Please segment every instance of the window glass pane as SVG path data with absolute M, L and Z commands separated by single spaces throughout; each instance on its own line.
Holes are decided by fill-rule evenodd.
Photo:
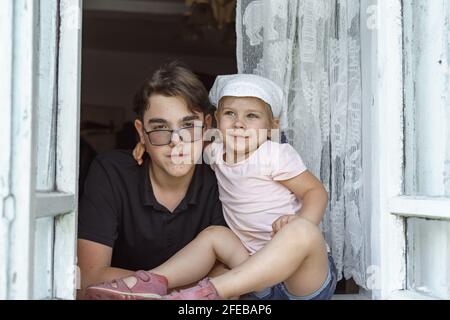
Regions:
M 450 18 L 450 2 L 446 0 L 404 0 L 405 90 L 405 194 L 410 195 L 435 196 L 450 196 L 450 74 L 449 70 L 450 44 L 449 22 Z
M 446 299 L 450 299 L 450 221 L 435 221 L 413 218 L 407 220 L 408 252 L 408 288 L 437 298 Z

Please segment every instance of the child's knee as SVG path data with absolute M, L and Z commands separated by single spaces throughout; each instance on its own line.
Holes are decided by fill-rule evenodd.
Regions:
M 315 246 L 324 244 L 323 236 L 318 226 L 308 220 L 302 218 L 296 219 L 287 225 L 290 225 L 293 236 L 303 243 L 311 246 Z
M 201 235 L 208 237 L 235 237 L 234 233 L 228 228 L 223 226 L 219 226 L 213 225 L 215 226 L 210 226 L 203 230 L 200 234 Z

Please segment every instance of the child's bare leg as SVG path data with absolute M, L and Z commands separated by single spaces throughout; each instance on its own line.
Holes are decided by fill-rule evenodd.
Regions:
M 303 296 L 311 294 L 322 286 L 328 274 L 328 261 L 325 243 L 319 228 L 312 223 L 304 219 L 297 219 L 284 226 L 265 247 L 243 263 L 232 270 L 211 280 L 221 297 L 226 298 L 237 296 L 253 291 L 258 291 L 284 281 L 289 292 L 295 295 Z
M 230 268 L 234 268 L 244 262 L 249 256 L 248 252 L 242 244 L 238 237 L 228 228 L 218 226 L 209 227 L 203 231 L 192 241 L 181 250 L 162 265 L 150 271 L 164 276 L 168 279 L 168 288 L 174 288 L 190 284 L 199 280 L 206 276 L 214 266 L 217 260 L 225 264 Z

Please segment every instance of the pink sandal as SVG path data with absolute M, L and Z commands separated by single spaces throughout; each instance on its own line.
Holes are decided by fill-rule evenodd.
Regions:
M 163 300 L 222 300 L 213 284 L 212 284 L 207 277 L 199 282 L 196 286 L 186 289 L 180 291 L 176 291 L 162 297 Z
M 91 300 L 156 300 L 167 294 L 168 280 L 163 276 L 145 271 L 138 271 L 130 276 L 96 285 L 91 286 L 86 289 L 86 299 Z M 124 280 L 131 277 L 136 278 L 136 283 L 130 288 Z

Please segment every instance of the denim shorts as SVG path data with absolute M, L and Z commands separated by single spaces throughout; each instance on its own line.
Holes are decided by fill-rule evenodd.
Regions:
M 328 275 L 326 279 L 321 287 L 313 293 L 307 296 L 296 296 L 288 292 L 287 288 L 285 287 L 284 283 L 280 283 L 273 286 L 274 287 L 267 288 L 259 292 L 254 292 L 241 296 L 240 300 L 330 300 L 335 292 L 337 280 L 337 274 L 335 265 L 332 256 L 328 255 L 329 266 L 329 270 Z

